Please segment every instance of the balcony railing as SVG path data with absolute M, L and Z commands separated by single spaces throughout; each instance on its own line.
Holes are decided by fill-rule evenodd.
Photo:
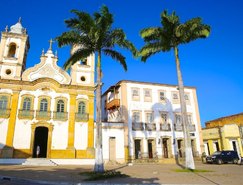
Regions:
M 108 110 L 118 107 L 120 107 L 120 99 L 115 99 L 111 100 L 111 101 L 106 103 L 106 109 Z
M 87 113 L 84 114 L 76 113 L 75 120 L 78 122 L 85 121 L 85 122 L 89 120 L 89 114 Z
M 188 130 L 191 132 L 195 132 L 196 130 L 195 125 L 191 124 L 188 126 Z
M 174 130 L 177 131 L 182 131 L 183 130 L 182 125 L 183 124 L 174 124 Z
M 33 119 L 34 117 L 34 110 L 19 110 L 18 117 L 21 119 Z
M 163 131 L 171 131 L 171 129 L 170 124 L 164 123 L 162 124 L 160 124 L 160 130 Z
M 156 129 L 156 124 L 154 123 L 145 123 L 145 129 L 148 131 L 155 131 Z
M 12 109 L 0 109 L 0 117 L 3 118 L 9 118 L 10 114 L 10 110 Z
M 139 122 L 141 123 L 137 123 L 133 122 L 132 125 L 132 130 L 135 131 L 143 131 L 144 129 L 143 123 Z
M 53 112 L 53 119 L 56 120 L 61 120 L 66 121 L 68 118 L 68 113 L 66 112 Z
M 51 118 L 51 112 L 49 111 L 36 111 L 36 119 L 41 120 L 50 120 Z

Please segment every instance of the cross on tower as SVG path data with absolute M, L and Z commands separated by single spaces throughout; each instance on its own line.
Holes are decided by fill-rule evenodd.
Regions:
M 51 39 L 50 38 L 49 43 L 50 43 L 49 50 L 52 50 L 52 45 L 54 41 Z

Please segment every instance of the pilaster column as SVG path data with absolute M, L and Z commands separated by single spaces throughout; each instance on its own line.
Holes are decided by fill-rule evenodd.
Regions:
M 70 101 L 69 114 L 69 118 L 68 135 L 68 144 L 67 149 L 74 149 L 74 143 L 75 127 L 75 118 L 76 102 L 76 94 L 70 94 Z
M 87 153 L 86 157 L 89 158 L 95 158 L 94 140 L 94 96 L 89 96 L 89 102 L 88 100 L 89 107 L 88 105 L 89 109 L 88 111 L 89 115 L 88 126 L 87 145 Z
M 3 150 L 2 153 L 2 157 L 8 158 L 12 158 L 13 156 L 13 144 L 14 134 L 16 122 L 16 117 L 18 108 L 19 92 L 20 91 L 14 91 L 11 100 L 11 107 L 10 116 L 8 124 L 8 129 L 7 134 L 6 145 Z
M 19 91 L 14 91 L 11 99 L 11 108 L 9 121 L 8 126 L 8 130 L 6 144 L 7 146 L 11 147 L 13 146 L 14 130 L 15 130 L 16 118 L 18 106 L 19 95 Z
M 91 97 L 90 95 L 89 100 L 89 114 L 88 129 L 88 148 L 94 148 L 94 98 L 93 96 Z

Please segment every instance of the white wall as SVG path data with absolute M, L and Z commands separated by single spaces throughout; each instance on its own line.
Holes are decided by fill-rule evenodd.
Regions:
M 7 134 L 8 128 L 8 123 L 9 119 L 0 118 L 0 149 L 3 148 L 6 143 Z
M 86 150 L 86 149 L 88 145 L 88 124 L 86 123 L 77 123 L 76 121 L 75 126 L 75 134 L 74 147 L 79 150 Z

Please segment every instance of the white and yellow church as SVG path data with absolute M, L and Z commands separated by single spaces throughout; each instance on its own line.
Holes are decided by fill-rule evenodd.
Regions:
M 76 159 L 94 159 L 94 92 L 95 88 L 94 81 L 94 56 L 88 57 L 87 62 L 83 63 L 79 62 L 73 65 L 70 70 L 70 75 L 57 65 L 58 57 L 52 50 L 52 41 L 48 50 L 41 53 L 40 62 L 34 66 L 26 69 L 26 59 L 30 46 L 29 37 L 26 30 L 19 21 L 14 25 L 2 32 L 0 47 L 0 158 L 34 158 L 38 157 L 43 158 Z M 39 153 L 35 152 L 40 148 Z

